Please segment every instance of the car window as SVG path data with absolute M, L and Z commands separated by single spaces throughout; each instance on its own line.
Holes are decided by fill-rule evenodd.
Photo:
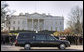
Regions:
M 47 38 L 47 40 L 54 40 L 56 39 L 52 36 L 48 35 Z
M 33 39 L 33 36 L 31 34 L 23 33 L 19 35 L 18 39 L 25 39 L 30 40 L 28 39 Z
M 60 38 L 55 36 L 53 36 L 58 40 Z
M 36 40 L 46 40 L 46 36 L 44 35 L 36 35 Z

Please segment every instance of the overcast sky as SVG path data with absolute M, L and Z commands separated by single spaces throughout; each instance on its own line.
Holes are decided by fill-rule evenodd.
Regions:
M 42 14 L 43 13 L 48 14 L 49 13 L 53 16 L 64 16 L 64 20 L 65 18 L 64 23 L 64 28 L 66 28 L 67 27 L 66 22 L 68 14 L 70 11 L 72 7 L 73 9 L 73 7 L 78 5 L 80 8 L 83 8 L 83 1 L 6 1 L 7 4 L 8 2 L 9 7 L 7 7 L 11 10 L 15 10 L 16 12 L 13 14 L 17 15 L 22 12 L 24 14 L 25 13 L 29 13 L 29 14 L 37 12 L 38 13 Z

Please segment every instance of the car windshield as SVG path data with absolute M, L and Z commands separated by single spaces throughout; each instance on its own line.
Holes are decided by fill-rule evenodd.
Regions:
M 52 36 L 55 40 L 59 40 L 53 36 Z
M 57 40 L 59 39 L 55 38 L 53 34 L 50 35 L 56 40 Z

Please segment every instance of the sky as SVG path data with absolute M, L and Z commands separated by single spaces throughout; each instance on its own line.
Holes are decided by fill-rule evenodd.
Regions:
M 31 14 L 36 12 L 40 14 L 45 13 L 46 15 L 49 14 L 53 16 L 63 16 L 64 18 L 64 29 L 67 28 L 67 22 L 66 24 L 68 15 L 70 13 L 71 9 L 72 8 L 76 6 L 80 6 L 78 7 L 83 8 L 83 1 L 6 1 L 6 2 L 9 6 L 8 5 L 8 9 L 17 11 L 13 14 L 15 15 L 19 15 L 19 13 L 23 13 L 23 14 L 27 13 Z

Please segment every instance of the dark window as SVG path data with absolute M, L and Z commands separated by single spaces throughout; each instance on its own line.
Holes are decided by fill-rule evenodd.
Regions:
M 9 23 L 10 25 L 10 20 Z
M 52 32 L 52 28 L 51 26 L 51 30 Z
M 18 31 L 20 29 L 18 26 Z
M 13 27 L 13 30 L 15 30 L 15 27 Z
M 15 21 L 13 21 L 13 24 L 15 24 Z
M 60 24 L 61 26 L 61 21 Z
M 59 39 L 59 37 L 57 36 L 54 37 L 57 39 Z
M 53 36 L 47 35 L 47 40 L 55 40 L 55 38 Z
M 23 33 L 19 35 L 19 39 L 23 39 L 32 40 L 33 38 L 33 36 L 31 34 Z
M 36 35 L 36 40 L 46 40 L 46 36 L 44 35 Z
M 10 31 L 10 26 L 9 29 Z

